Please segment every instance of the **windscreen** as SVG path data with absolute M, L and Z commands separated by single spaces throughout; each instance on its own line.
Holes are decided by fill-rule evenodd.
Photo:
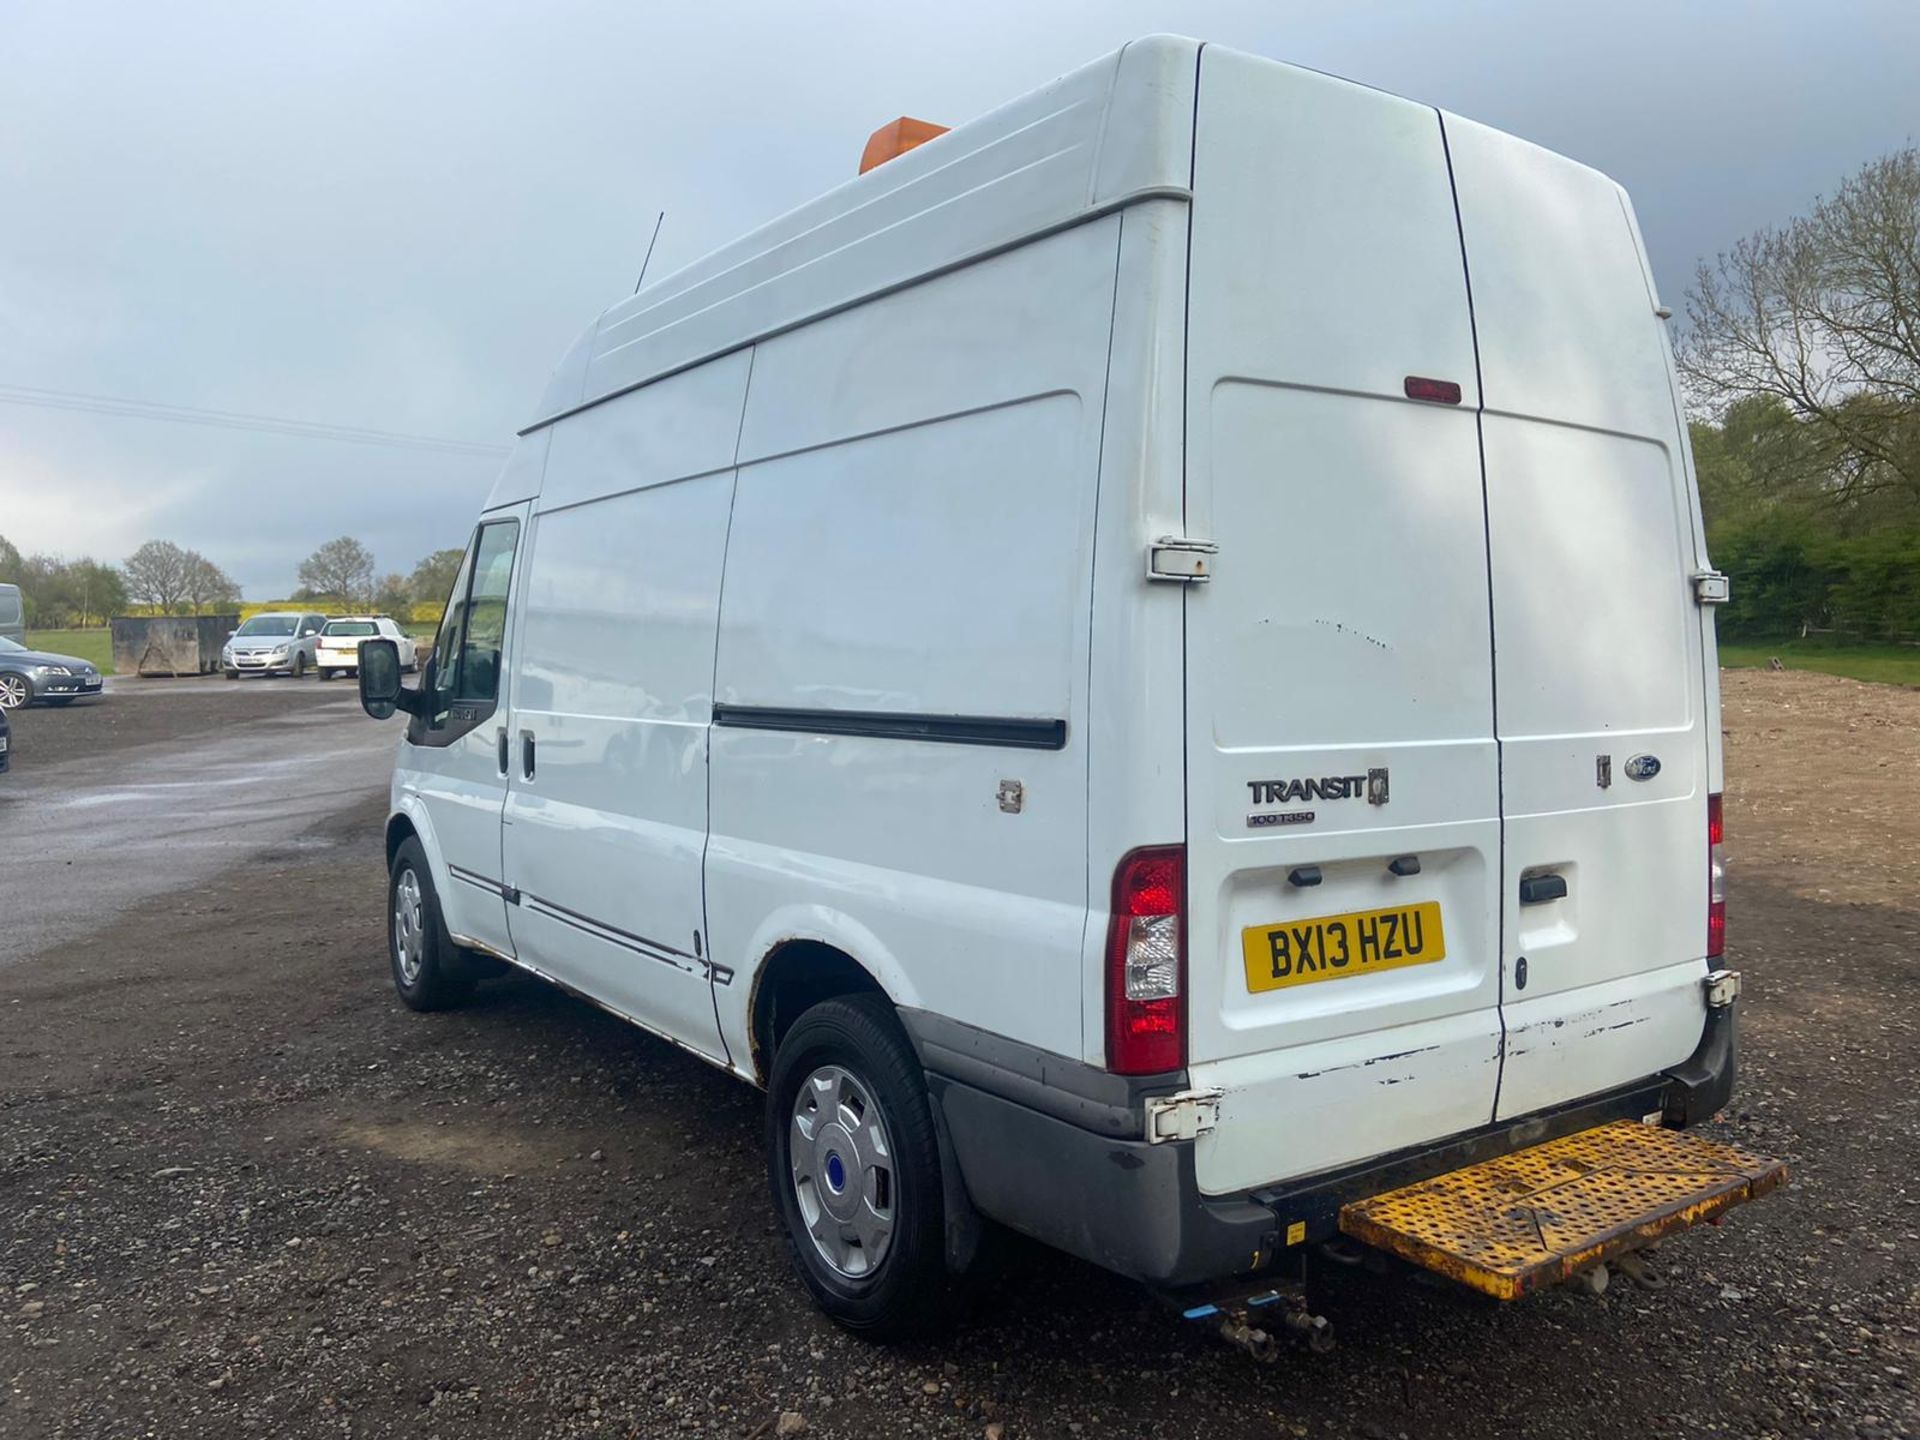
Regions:
M 241 625 L 236 634 L 242 636 L 277 637 L 294 635 L 299 617 L 284 615 L 261 615 L 248 620 Z

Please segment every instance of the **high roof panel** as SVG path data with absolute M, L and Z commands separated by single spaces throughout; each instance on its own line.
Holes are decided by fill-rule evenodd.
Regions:
M 1146 197 L 1188 194 L 1198 41 L 1158 35 L 1143 39 L 893 159 L 744 236 L 613 306 L 582 336 L 554 373 L 533 428 L 577 408 L 876 295 Z

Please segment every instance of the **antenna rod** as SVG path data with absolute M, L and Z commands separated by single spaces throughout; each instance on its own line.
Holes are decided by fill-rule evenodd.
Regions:
M 639 292 L 664 220 L 664 209 L 658 213 L 655 227 L 646 252 L 641 269 L 634 288 L 634 295 Z

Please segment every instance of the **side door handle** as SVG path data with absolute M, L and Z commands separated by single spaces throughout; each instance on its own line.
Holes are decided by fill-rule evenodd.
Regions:
M 1549 873 L 1522 877 L 1519 886 L 1519 900 L 1522 905 L 1545 903 L 1563 898 L 1568 894 L 1568 885 L 1564 875 Z
M 521 772 L 523 780 L 531 782 L 535 777 L 536 765 L 536 747 L 535 736 L 531 730 L 524 729 L 520 732 L 521 744 Z
M 509 736 L 506 727 L 498 727 L 496 735 L 498 775 L 504 778 L 508 775 L 510 766 Z

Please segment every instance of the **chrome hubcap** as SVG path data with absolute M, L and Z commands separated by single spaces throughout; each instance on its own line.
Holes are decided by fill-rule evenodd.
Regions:
M 819 1255 L 838 1273 L 851 1279 L 870 1275 L 885 1259 L 897 1218 L 897 1192 L 889 1135 L 883 1114 L 862 1080 L 842 1067 L 829 1065 L 813 1071 L 795 1096 L 790 1128 L 790 1157 L 793 1185 L 802 1220 Z
M 0 675 L 0 708 L 13 709 L 24 703 L 26 696 L 26 684 L 19 677 L 11 675 Z
M 418 980 L 424 960 L 425 946 L 422 893 L 417 874 L 410 868 L 402 872 L 396 884 L 393 910 L 394 944 L 400 975 L 404 984 L 410 987 Z

